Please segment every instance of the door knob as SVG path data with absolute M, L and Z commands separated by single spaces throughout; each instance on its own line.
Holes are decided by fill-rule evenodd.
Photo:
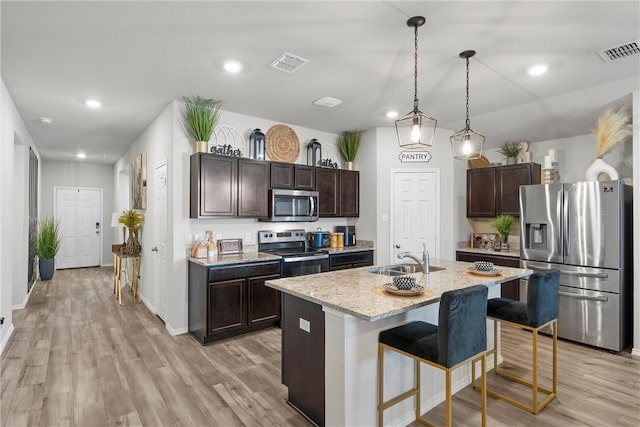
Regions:
M 400 245 L 399 244 L 395 244 L 395 248 L 398 249 L 400 249 Z
M 153 247 L 152 247 L 151 251 L 156 252 L 158 252 L 158 248 L 159 247 L 155 246 Z

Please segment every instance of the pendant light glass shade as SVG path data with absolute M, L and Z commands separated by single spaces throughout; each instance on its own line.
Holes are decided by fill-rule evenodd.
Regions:
M 425 22 L 425 18 L 421 16 L 416 16 L 411 18 L 407 21 L 407 25 L 414 28 L 414 106 L 412 111 L 399 118 L 395 123 L 398 141 L 401 148 L 418 149 L 428 147 L 432 145 L 437 124 L 437 120 L 420 111 L 418 107 L 417 88 L 417 73 L 418 27 L 422 26 Z
M 482 155 L 485 140 L 484 136 L 476 132 L 470 128 L 469 109 L 469 58 L 474 56 L 476 52 L 472 50 L 461 52 L 459 57 L 466 59 L 466 121 L 465 128 L 457 132 L 450 137 L 452 151 L 454 159 L 465 160 L 479 159 Z

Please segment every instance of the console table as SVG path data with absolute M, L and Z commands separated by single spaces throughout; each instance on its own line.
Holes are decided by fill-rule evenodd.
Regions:
M 130 283 L 124 283 L 130 285 L 135 302 L 140 302 L 139 278 L 140 274 L 141 256 L 133 256 L 126 254 L 124 254 L 119 251 L 113 250 L 114 260 L 114 291 L 115 297 L 121 305 L 122 303 L 121 290 L 122 288 L 122 260 L 130 260 L 132 263 L 132 276 L 130 279 Z

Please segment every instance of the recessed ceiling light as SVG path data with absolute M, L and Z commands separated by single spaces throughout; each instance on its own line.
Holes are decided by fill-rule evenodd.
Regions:
M 44 124 L 52 124 L 53 120 L 52 118 L 48 117 L 41 117 L 37 120 L 41 123 Z
M 398 117 L 399 113 L 396 111 L 389 111 L 386 113 L 386 117 L 392 119 Z
M 93 99 L 89 99 L 85 100 L 85 105 L 90 108 L 95 109 L 99 108 L 103 105 L 102 104 L 100 101 Z
M 234 61 L 226 61 L 223 65 L 224 68 L 227 72 L 232 73 L 236 73 L 240 72 L 243 68 L 243 66 L 240 62 Z
M 534 76 L 539 76 L 545 74 L 548 70 L 549 67 L 548 64 L 537 64 L 530 67 L 529 67 L 527 71 L 529 75 Z
M 76 157 L 80 159 L 83 159 L 87 157 L 85 153 L 77 153 Z

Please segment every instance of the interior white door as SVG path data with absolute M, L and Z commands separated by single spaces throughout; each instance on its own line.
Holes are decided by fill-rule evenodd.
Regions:
M 60 249 L 56 259 L 56 269 L 100 266 L 100 255 L 102 227 L 102 190 L 93 188 L 81 188 L 55 187 L 55 217 L 59 224 L 59 229 L 62 236 Z
M 154 264 L 155 304 L 156 314 L 162 319 L 166 321 L 167 305 L 167 212 L 168 205 L 167 192 L 167 163 L 164 161 L 157 165 L 154 171 L 154 214 L 153 218 L 154 242 L 154 246 L 152 250 L 154 254 Z
M 431 258 L 438 258 L 439 203 L 438 199 L 439 179 L 437 171 L 394 171 L 392 183 L 392 222 L 391 241 L 392 247 L 390 253 L 392 258 L 391 263 L 398 261 L 397 255 L 401 252 L 409 252 L 416 256 L 421 256 L 425 244 Z

